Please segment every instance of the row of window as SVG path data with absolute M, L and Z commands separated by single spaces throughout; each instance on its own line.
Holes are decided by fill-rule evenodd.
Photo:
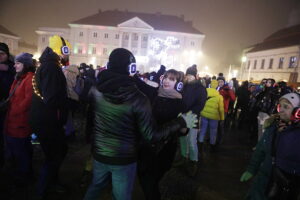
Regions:
M 124 33 L 123 36 L 123 40 L 129 40 L 129 35 L 128 33 Z M 134 33 L 133 35 L 133 39 L 134 41 L 138 41 L 139 37 L 138 34 Z M 143 36 L 142 39 L 143 42 L 147 42 L 148 40 L 148 36 Z M 94 38 L 97 38 L 98 37 L 98 33 L 96 32 L 94 32 L 93 35 Z M 107 39 L 109 36 L 108 32 L 107 34 L 106 32 L 104 35 L 104 39 L 105 38 Z M 193 41 L 191 41 L 190 44 L 191 46 L 195 46 L 195 42 Z M 115 37 L 115 39 L 119 39 L 119 34 L 116 34 Z M 83 37 L 83 32 L 80 32 L 79 35 L 81 37 Z M 181 41 L 177 40 L 177 44 L 181 43 L 179 42 Z
M 74 53 L 77 54 L 85 54 L 86 52 L 85 53 L 82 46 L 78 46 L 77 51 L 74 49 Z M 88 54 L 97 54 L 97 49 L 96 47 L 92 47 L 89 51 Z M 108 50 L 107 48 L 103 48 L 102 53 L 103 55 L 107 55 Z
M 129 40 L 129 34 L 123 34 L 123 39 L 125 40 Z M 138 38 L 138 34 L 133 34 L 133 40 L 137 41 L 139 37 Z M 144 42 L 148 41 L 148 36 L 143 36 L 143 41 L 146 41 Z M 94 38 L 97 38 L 98 37 L 98 33 L 96 32 L 94 32 L 93 35 Z M 105 33 L 104 36 L 104 38 L 108 39 L 109 38 L 109 34 L 107 33 Z M 119 39 L 119 34 L 115 34 L 115 39 Z M 80 32 L 79 35 L 81 37 L 83 37 L 83 32 Z
M 289 68 L 293 68 L 295 67 L 297 63 L 296 64 L 297 59 L 296 56 L 291 56 L 289 62 Z M 280 57 L 278 63 L 278 69 L 282 69 L 283 67 L 284 61 L 284 57 Z M 274 60 L 272 57 L 269 62 L 268 69 L 272 69 L 273 68 L 273 64 Z M 260 69 L 265 69 L 265 59 L 262 59 L 261 62 Z M 254 60 L 253 69 L 257 69 L 257 60 Z M 250 69 L 251 64 L 251 60 L 248 61 L 247 69 Z
M 148 41 L 148 37 L 149 36 L 145 35 L 143 36 L 142 37 L 142 42 L 144 42 L 144 44 L 141 45 L 144 46 L 145 46 L 146 41 L 147 43 Z M 134 33 L 132 38 L 134 42 L 135 41 L 138 41 L 139 38 L 138 34 Z M 129 35 L 130 34 L 126 33 L 124 35 L 123 33 L 123 38 L 122 38 L 123 40 L 128 41 L 129 39 Z M 98 37 L 98 33 L 96 32 L 94 32 L 93 35 L 94 38 L 97 38 Z M 108 39 L 109 38 L 109 34 L 107 33 L 105 33 L 104 36 L 105 39 Z M 45 43 L 46 42 L 46 38 L 44 37 L 42 37 L 42 43 Z M 190 44 L 191 46 L 195 46 L 195 42 L 193 41 L 191 41 Z M 115 39 L 119 39 L 119 34 L 115 34 Z M 176 43 L 176 45 L 179 45 L 180 44 L 180 40 L 177 40 Z M 81 37 L 83 37 L 83 32 L 80 32 L 79 35 Z

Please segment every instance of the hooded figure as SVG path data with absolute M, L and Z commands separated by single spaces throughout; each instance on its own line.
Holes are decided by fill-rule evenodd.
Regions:
M 65 47 L 62 41 L 67 42 L 61 37 L 55 36 L 49 38 L 51 48 L 47 46 L 39 59 L 41 64 L 37 70 L 33 80 L 33 89 L 34 91 L 32 101 L 30 121 L 33 130 L 37 135 L 46 157 L 46 160 L 42 168 L 38 184 L 38 194 L 42 197 L 45 195 L 47 190 L 52 187 L 56 187 L 59 183 L 58 176 L 59 170 L 62 163 L 67 152 L 67 144 L 65 138 L 65 134 L 63 126 L 66 122 L 67 116 L 66 101 L 67 103 L 67 90 L 66 79 L 62 71 L 62 61 L 68 58 L 68 51 Z M 53 45 L 54 42 L 57 45 Z
M 126 49 L 120 48 L 113 50 L 109 57 L 108 69 L 100 72 L 98 76 L 99 80 L 96 86 L 91 89 L 91 104 L 94 109 L 94 124 L 93 131 L 94 137 L 92 142 L 93 150 L 93 181 L 86 193 L 84 199 L 97 199 L 101 191 L 111 178 L 112 182 L 114 200 L 127 200 L 131 199 L 131 195 L 135 178 L 138 148 L 141 143 L 151 146 L 152 144 L 166 139 L 180 129 L 186 126 L 185 116 L 177 118 L 163 127 L 158 128 L 152 117 L 151 105 L 147 97 L 139 90 L 138 90 L 133 77 L 129 76 L 129 71 L 130 65 L 134 63 L 135 59 L 132 53 Z M 116 175 L 119 178 L 115 179 Z

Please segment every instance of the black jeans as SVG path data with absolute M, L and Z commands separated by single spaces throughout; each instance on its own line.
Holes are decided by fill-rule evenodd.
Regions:
M 58 184 L 58 178 L 59 170 L 66 155 L 68 147 L 67 148 L 66 138 L 63 127 L 59 127 L 55 128 L 51 127 L 46 127 L 36 131 L 36 133 L 40 142 L 41 147 L 45 155 L 45 161 L 41 169 L 40 175 L 38 183 L 38 195 L 44 195 L 47 189 L 53 185 Z

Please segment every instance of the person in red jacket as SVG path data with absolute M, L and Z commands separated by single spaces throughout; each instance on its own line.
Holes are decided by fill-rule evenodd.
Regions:
M 15 57 L 15 64 L 16 74 L 15 79 L 11 87 L 9 95 L 10 96 L 8 108 L 4 125 L 5 148 L 7 159 L 14 163 L 11 163 L 14 168 L 12 176 L 13 180 L 13 186 L 19 190 L 12 195 L 24 195 L 16 199 L 25 199 L 27 194 L 26 187 L 30 179 L 30 175 L 32 170 L 32 153 L 31 138 L 30 136 L 32 132 L 28 122 L 29 118 L 29 112 L 31 104 L 32 95 L 33 91 L 32 84 L 32 78 L 34 74 L 35 68 L 33 64 L 32 55 L 27 53 L 21 53 Z
M 224 129 L 225 127 L 224 122 L 225 122 L 227 117 L 228 109 L 230 102 L 231 101 L 235 101 L 235 97 L 236 98 L 233 90 L 226 84 L 225 79 L 223 76 L 219 76 L 217 79 L 218 83 L 218 87 L 217 89 L 222 96 L 223 96 L 224 106 L 224 116 L 225 120 L 219 121 L 218 135 L 217 144 L 220 144 L 224 135 Z

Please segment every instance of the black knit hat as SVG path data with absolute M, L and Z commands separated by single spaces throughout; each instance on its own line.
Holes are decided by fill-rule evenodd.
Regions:
M 0 50 L 6 53 L 7 55 L 8 57 L 9 55 L 9 48 L 7 44 L 5 43 L 0 43 Z
M 128 67 L 131 63 L 135 63 L 135 58 L 133 54 L 128 50 L 123 48 L 117 48 L 112 51 L 109 57 L 108 67 L 107 65 L 108 70 L 112 71 L 116 73 L 127 75 L 129 75 Z
M 192 66 L 188 68 L 187 67 L 186 74 L 187 75 L 192 75 L 196 77 L 197 75 L 197 67 L 198 66 L 194 65 Z
M 222 80 L 224 81 L 224 84 L 226 82 L 224 77 L 223 76 L 219 76 L 217 79 L 217 81 Z

